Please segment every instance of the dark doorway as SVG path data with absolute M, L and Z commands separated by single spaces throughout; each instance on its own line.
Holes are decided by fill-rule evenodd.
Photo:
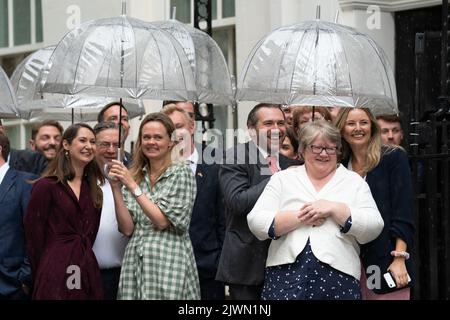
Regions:
M 414 107 L 418 108 L 417 112 L 420 118 L 423 118 L 428 111 L 433 110 L 438 106 L 438 98 L 440 91 L 440 36 L 435 34 L 440 32 L 442 28 L 442 13 L 441 11 L 442 5 L 414 10 L 395 12 L 396 44 L 396 67 L 395 67 L 398 96 L 399 109 L 403 116 L 403 127 L 405 131 L 405 146 L 409 145 L 408 134 L 409 121 L 414 118 Z M 426 33 L 424 53 L 424 58 L 419 66 L 419 70 L 416 70 L 416 61 L 415 46 L 417 33 Z M 416 86 L 416 77 L 417 73 L 421 73 L 419 87 Z M 421 103 L 415 107 L 415 96 L 418 95 Z M 413 119 L 419 121 L 422 119 Z
M 414 259 L 416 282 L 413 292 L 414 299 L 450 299 L 450 155 L 449 151 L 450 141 L 449 111 L 448 113 L 449 59 L 441 43 L 443 7 L 448 26 L 449 16 L 446 1 L 443 6 L 439 6 L 395 13 L 396 35 L 396 81 L 398 93 L 399 108 L 403 115 L 403 125 L 412 171 L 414 209 L 416 232 L 415 238 Z

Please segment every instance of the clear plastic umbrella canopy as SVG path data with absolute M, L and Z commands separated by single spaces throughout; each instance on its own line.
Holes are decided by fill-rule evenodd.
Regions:
M 9 80 L 9 79 L 3 69 L 0 66 L 0 118 L 19 118 L 19 111 L 17 108 L 17 101 L 15 96 L 14 91 Z
M 198 29 L 189 26 L 176 20 L 154 22 L 155 25 L 168 32 L 177 39 L 183 48 L 188 58 L 195 77 L 196 93 L 196 101 L 203 103 L 215 103 L 229 105 L 234 104 L 234 93 L 232 87 L 232 83 L 227 64 L 220 48 L 213 38 L 206 33 Z
M 195 82 L 189 61 L 178 41 L 168 33 L 149 23 L 123 15 L 118 17 L 93 20 L 82 24 L 65 35 L 56 47 L 49 61 L 49 70 L 44 73 L 42 81 L 44 92 L 78 95 L 91 95 L 123 98 L 169 100 L 195 100 Z
M 368 107 L 376 114 L 387 114 L 398 113 L 396 87 L 392 69 L 383 50 L 368 36 L 349 27 L 317 20 L 305 22 L 279 28 L 270 33 L 257 43 L 246 60 L 238 85 L 237 100 L 258 101 L 291 105 L 357 107 Z
M 92 97 L 45 93 L 41 92 L 41 82 L 42 74 L 47 67 L 48 62 L 56 46 L 51 46 L 36 51 L 19 64 L 15 70 L 11 78 L 11 82 L 18 101 L 18 107 L 21 118 L 37 120 L 51 119 L 61 121 L 71 121 L 78 122 L 95 121 L 99 112 L 104 105 L 117 100 L 109 97 Z M 131 118 L 144 114 L 145 110 L 140 99 L 138 102 L 130 101 L 125 101 L 124 103 L 128 111 L 128 116 Z

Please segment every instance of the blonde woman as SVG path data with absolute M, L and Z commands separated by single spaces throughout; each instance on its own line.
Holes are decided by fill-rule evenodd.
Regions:
M 112 181 L 112 186 L 119 229 L 123 234 L 131 237 L 126 249 L 120 277 L 118 299 L 134 300 L 159 299 L 200 299 L 200 293 L 198 276 L 191 242 L 188 232 L 196 190 L 195 179 L 189 166 L 183 162 L 178 162 L 172 159 L 172 151 L 175 144 L 172 138 L 175 128 L 169 117 L 161 113 L 153 113 L 146 116 L 141 124 L 132 163 L 130 170 L 116 160 L 109 172 L 110 177 L 116 178 L 124 185 L 123 194 L 119 183 Z
M 343 140 L 343 148 L 344 164 L 351 170 L 356 172 L 367 181 L 384 221 L 384 227 L 382 233 L 373 241 L 361 247 L 361 257 L 369 278 L 374 267 L 366 269 L 370 266 L 380 267 L 381 275 L 389 272 L 397 286 L 391 289 L 383 276 L 378 283 L 382 286 L 377 287 L 376 282 L 372 291 L 367 288 L 367 281 L 362 281 L 363 299 L 410 299 L 410 289 L 405 287 L 413 285 L 407 277 L 413 278 L 412 272 L 413 268 L 410 257 L 414 233 L 410 173 L 407 154 L 401 148 L 393 146 L 384 146 L 381 142 L 380 129 L 375 118 L 369 110 L 364 108 L 343 108 L 339 111 L 336 121 L 336 126 L 340 130 Z

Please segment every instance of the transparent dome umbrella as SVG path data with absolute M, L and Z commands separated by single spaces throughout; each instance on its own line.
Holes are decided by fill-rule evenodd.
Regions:
M 171 100 L 195 100 L 195 82 L 189 61 L 177 40 L 165 31 L 147 22 L 121 15 L 117 17 L 94 20 L 85 22 L 65 35 L 57 45 L 49 61 L 49 69 L 43 73 L 42 81 L 43 85 L 42 92 L 76 95 L 84 95 L 121 98 Z
M 36 51 L 19 64 L 16 68 L 11 78 L 11 82 L 18 101 L 18 107 L 21 118 L 35 120 L 51 119 L 61 121 L 84 122 L 97 120 L 97 116 L 103 106 L 109 103 L 118 100 L 108 97 L 93 97 L 45 93 L 41 92 L 40 79 L 56 46 L 51 46 Z M 128 116 L 131 118 L 144 114 L 145 110 L 140 100 L 125 101 L 124 104 L 128 111 Z
M 3 69 L 0 66 L 0 119 L 11 118 L 19 118 L 20 114 L 18 108 L 17 101 L 11 84 L 9 79 Z
M 173 19 L 172 20 L 153 22 L 153 24 L 168 32 L 175 37 L 183 48 L 188 58 L 195 77 L 196 93 L 196 101 L 203 103 L 214 103 L 228 105 L 234 104 L 234 93 L 232 87 L 232 82 L 226 61 L 220 48 L 214 39 L 204 32 Z
M 237 100 L 276 103 L 290 105 L 356 107 L 368 107 L 376 114 L 391 114 L 398 113 L 396 87 L 392 69 L 384 52 L 370 37 L 349 27 L 333 23 L 318 20 L 304 22 L 278 28 L 261 39 L 250 53 L 244 65 L 238 85 Z

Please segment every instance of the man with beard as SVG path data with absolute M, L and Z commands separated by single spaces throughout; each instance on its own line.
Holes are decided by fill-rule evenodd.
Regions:
M 247 222 L 247 215 L 251 210 L 267 184 L 272 174 L 291 165 L 301 164 L 297 161 L 287 158 L 279 153 L 279 147 L 285 135 L 286 129 L 285 115 L 279 105 L 261 103 L 255 106 L 250 112 L 247 119 L 247 124 L 252 140 L 244 144 L 239 144 L 227 151 L 225 161 L 219 171 L 219 180 L 224 197 L 226 226 L 226 232 L 218 269 L 216 280 L 229 284 L 230 298 L 240 300 L 253 300 L 260 299 L 264 277 L 266 259 L 270 240 L 260 241 L 250 232 Z
M 7 160 L 7 164 L 8 162 L 10 168 L 18 171 L 22 171 L 39 175 L 44 171 L 47 165 L 47 161 L 45 157 L 40 153 L 36 151 L 26 149 L 22 150 L 12 149 L 11 147 Z M 2 123 L 0 118 L 0 133 L 6 134 L 6 130 Z
M 45 121 L 37 123 L 33 126 L 31 134 L 31 138 L 29 142 L 31 150 L 37 151 L 41 153 L 47 160 L 49 162 L 55 157 L 58 150 L 62 135 L 63 131 L 63 128 L 60 123 L 54 120 L 45 120 Z

